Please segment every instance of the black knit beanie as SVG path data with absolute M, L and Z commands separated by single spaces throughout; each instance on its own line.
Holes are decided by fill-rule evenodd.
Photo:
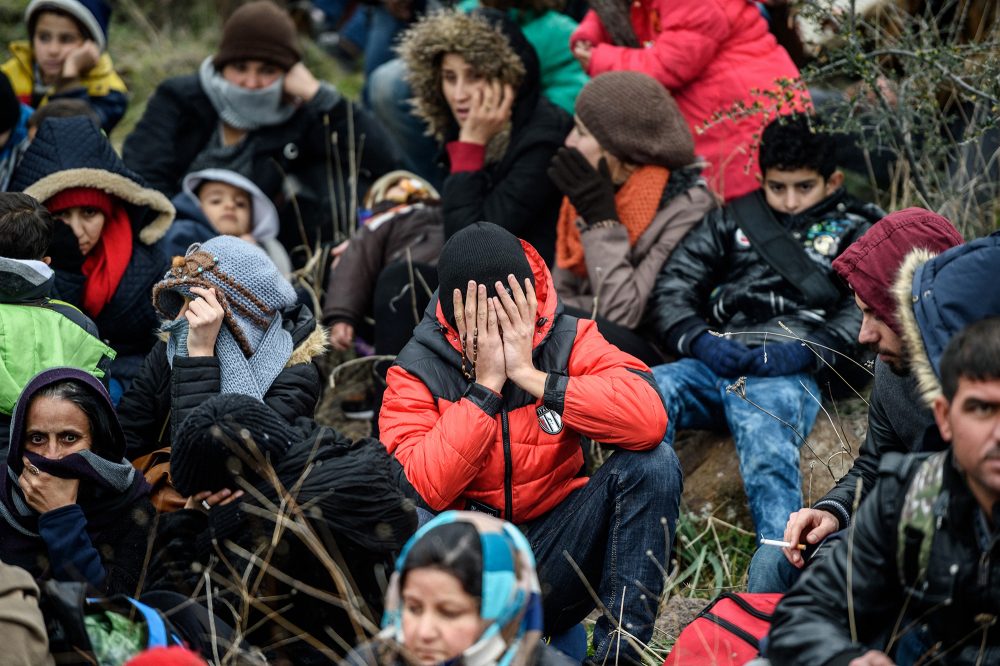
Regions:
M 255 453 L 255 448 L 275 466 L 290 447 L 290 426 L 267 405 L 249 396 L 238 394 L 222 394 L 212 398 L 198 407 L 182 422 L 178 436 L 172 445 L 170 471 L 174 486 L 185 497 L 204 491 L 216 491 L 226 488 L 236 491 L 240 487 L 235 479 L 242 477 L 253 483 L 263 478 L 256 462 L 261 458 Z
M 487 296 L 496 296 L 495 282 L 499 280 L 506 286 L 508 275 L 513 274 L 521 285 L 528 278 L 534 286 L 534 276 L 520 240 L 504 228 L 490 222 L 479 222 L 461 230 L 449 239 L 443 247 L 438 263 L 439 295 L 442 311 L 449 324 L 455 325 L 452 291 L 457 288 L 462 292 L 464 301 L 468 282 L 472 280 L 487 287 Z
M 21 114 L 21 104 L 15 93 L 7 76 L 0 73 L 0 134 L 13 129 L 18 124 Z M 4 144 L 0 143 L 0 149 L 4 148 Z
M 286 72 L 302 58 L 294 23 L 290 16 L 270 0 L 255 0 L 239 7 L 224 24 L 222 36 L 218 50 L 213 60 L 216 70 L 221 71 L 228 63 L 244 60 L 258 60 L 274 64 Z

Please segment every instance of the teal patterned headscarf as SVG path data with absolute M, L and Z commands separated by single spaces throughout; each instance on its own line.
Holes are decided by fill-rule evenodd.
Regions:
M 400 579 L 412 547 L 436 527 L 458 521 L 472 525 L 479 534 L 483 563 L 480 617 L 491 622 L 476 643 L 451 663 L 467 666 L 519 666 L 531 663 L 534 651 L 538 648 L 543 626 L 541 595 L 533 554 L 526 538 L 513 524 L 482 513 L 457 511 L 448 511 L 439 515 L 417 531 L 404 547 L 398 559 L 388 589 L 380 639 L 393 641 L 403 646 L 401 590 Z

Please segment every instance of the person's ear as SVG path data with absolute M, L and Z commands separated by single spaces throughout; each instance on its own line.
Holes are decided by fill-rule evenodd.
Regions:
M 47 265 L 51 265 L 51 256 L 44 256 L 42 259 L 43 263 Z
M 826 180 L 826 194 L 830 195 L 838 189 L 843 186 L 844 180 L 844 175 L 842 171 L 837 170 Z
M 952 438 L 952 433 L 950 424 L 948 420 L 948 415 L 950 404 L 948 400 L 943 395 L 939 395 L 934 401 L 933 408 L 934 418 L 942 438 L 947 442 L 951 442 Z

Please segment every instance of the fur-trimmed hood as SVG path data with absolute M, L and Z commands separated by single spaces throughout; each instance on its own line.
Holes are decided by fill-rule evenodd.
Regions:
M 993 316 L 1000 315 L 1000 290 L 992 288 L 1000 261 L 1000 231 L 991 235 L 950 249 L 938 255 L 920 247 L 909 253 L 901 266 L 893 290 L 897 305 L 897 317 L 901 327 L 909 365 L 916 378 L 921 396 L 929 408 L 942 392 L 940 381 L 940 359 L 951 338 L 969 324 Z
M 142 243 L 152 245 L 162 238 L 174 219 L 175 209 L 165 195 L 147 186 L 140 176 L 126 167 L 105 136 L 88 118 L 83 117 L 51 118 L 43 124 L 18 165 L 10 187 L 11 191 L 22 191 L 43 203 L 65 189 L 87 187 L 101 190 L 117 198 L 126 204 L 133 229 Z
M 427 15 L 405 32 L 396 50 L 407 65 L 407 78 L 413 92 L 414 113 L 429 125 L 429 133 L 442 143 L 454 139 L 458 133 L 458 126 L 443 95 L 440 68 L 444 55 L 451 53 L 459 55 L 486 79 L 510 84 L 517 92 L 512 115 L 512 133 L 530 117 L 540 93 L 540 68 L 537 55 L 517 25 L 498 10 L 481 9 L 469 15 L 458 10 L 442 10 Z M 487 153 L 501 152 L 490 146 Z

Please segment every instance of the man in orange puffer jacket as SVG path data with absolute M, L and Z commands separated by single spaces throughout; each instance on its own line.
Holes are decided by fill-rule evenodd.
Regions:
M 520 525 L 537 556 L 548 634 L 560 633 L 580 622 L 596 605 L 570 559 L 614 616 L 603 615 L 594 629 L 595 661 L 609 657 L 638 662 L 638 650 L 624 639 L 618 647 L 612 624 L 620 619 L 625 631 L 645 644 L 650 638 L 678 510 L 682 481 L 674 450 L 661 445 L 668 417 L 648 366 L 605 341 L 593 321 L 563 315 L 549 271 L 533 247 L 495 224 L 479 223 L 460 231 L 444 247 L 438 265 L 441 300 L 433 299 L 415 333 L 388 373 L 388 385 L 380 417 L 380 432 L 387 448 L 401 465 L 403 486 L 411 488 L 426 510 L 464 509 L 484 511 Z M 616 447 L 613 455 L 588 480 L 582 445 L 588 439 Z

